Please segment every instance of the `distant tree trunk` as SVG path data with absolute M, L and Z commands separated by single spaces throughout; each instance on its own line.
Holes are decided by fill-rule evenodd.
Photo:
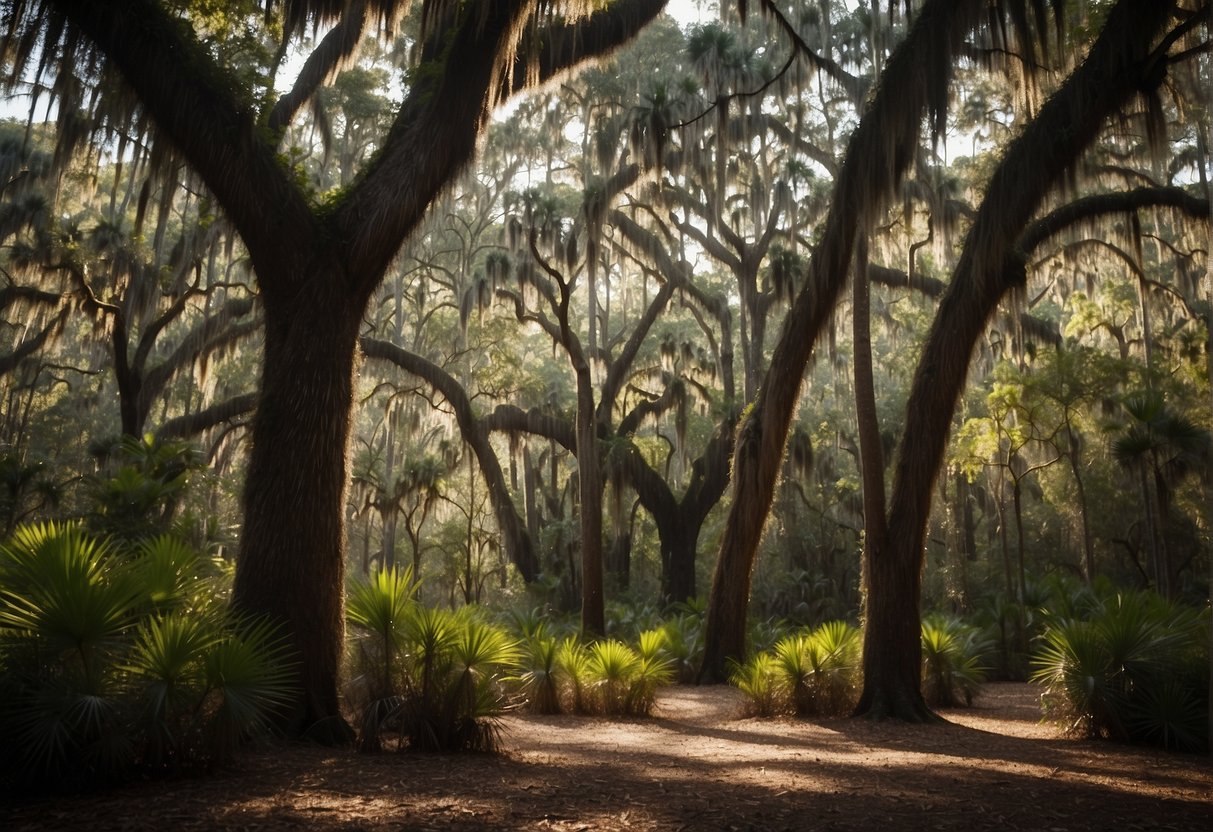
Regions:
M 591 636 L 605 634 L 602 501 L 604 485 L 598 444 L 593 385 L 588 364 L 583 359 L 575 362 L 577 394 L 576 436 L 579 504 L 582 558 L 582 632 Z
M 971 551 L 968 547 L 971 528 L 965 527 L 971 520 L 971 513 L 968 509 L 967 484 L 965 476 L 958 472 L 952 478 L 952 493 L 949 501 L 950 547 L 954 560 L 954 567 L 957 577 L 953 585 L 958 599 L 957 607 L 960 612 L 967 613 L 970 605 L 969 598 L 968 563 Z
M 957 475 L 957 495 L 962 504 L 963 524 L 963 547 L 966 560 L 974 562 L 977 558 L 976 525 L 973 509 L 973 498 L 971 492 L 971 485 L 962 473 Z
M 332 732 L 331 740 L 348 737 L 349 729 L 338 717 L 337 689 L 343 645 L 343 611 L 347 445 L 350 431 L 355 351 L 364 304 L 344 293 L 338 264 L 331 263 L 332 272 L 324 273 L 321 265 L 292 303 L 267 304 L 261 398 L 255 418 L 244 500 L 246 522 L 242 536 L 233 596 L 235 609 L 283 623 L 294 644 L 302 696 L 289 720 L 296 731 L 316 725 L 318 730 Z
M 1164 479 L 1157 451 L 1152 448 L 1149 454 L 1150 474 L 1148 478 L 1151 486 L 1147 495 L 1148 502 L 1147 508 L 1153 518 L 1153 528 L 1156 560 L 1154 565 L 1156 589 L 1162 597 L 1169 598 L 1173 596 L 1173 575 L 1174 571 L 1167 536 L 1169 525 L 1169 512 L 1165 502 L 1164 494 L 1168 487 Z
M 676 499 L 667 481 L 648 465 L 634 449 L 623 462 L 625 477 L 631 482 L 641 504 L 654 520 L 657 527 L 661 550 L 661 599 L 666 604 L 686 601 L 697 595 L 696 567 L 698 539 L 708 516 L 723 496 L 729 481 L 729 461 L 736 417 L 728 417 L 720 423 L 703 454 L 693 462 L 690 482 L 680 501 Z
M 661 548 L 661 598 L 664 603 L 684 602 L 696 595 L 696 545 L 700 529 L 697 524 L 693 529 L 690 524 L 679 522 L 679 517 L 675 516 L 663 518 L 664 522 L 658 522 Z
M 124 435 L 138 437 L 141 433 L 146 414 L 140 412 L 138 405 L 140 397 L 141 380 L 136 369 L 131 366 L 128 355 L 128 336 L 125 312 L 119 311 L 114 314 L 112 325 L 111 340 L 114 352 L 114 369 L 118 392 L 121 431 Z
M 616 529 L 606 556 L 604 567 L 607 574 L 618 588 L 626 590 L 630 586 L 631 570 L 631 554 L 633 538 L 630 524 Z
M 894 615 L 868 619 L 874 641 L 884 649 L 866 668 L 863 696 L 869 714 L 919 718 L 919 707 L 906 708 L 919 688 L 919 671 L 886 646 L 890 643 L 905 643 L 917 629 L 919 578 L 931 499 L 931 485 L 938 473 L 956 403 L 964 384 L 973 348 L 1004 294 L 1026 281 L 1024 260 L 1015 251 L 1018 239 L 1047 196 L 1096 137 L 1107 116 L 1119 111 L 1129 97 L 1163 80 L 1166 57 L 1150 57 L 1153 40 L 1172 12 L 1175 3 L 1123 0 L 1111 10 L 1101 33 L 1083 62 L 1010 145 L 991 179 L 951 280 L 939 306 L 913 380 L 901 450 L 895 474 L 888 526 L 891 566 L 871 583 L 873 608 L 914 609 L 914 625 Z
M 1067 414 L 1067 456 L 1076 486 L 1081 525 L 1083 550 L 1083 574 L 1085 581 L 1089 584 L 1094 580 L 1096 572 L 1094 559 L 1093 544 L 1090 531 L 1085 483 L 1081 470 L 1081 464 L 1079 446 Z
M 396 415 L 393 411 L 389 416 L 384 448 L 385 454 L 384 476 L 385 502 L 383 509 L 383 534 L 380 570 L 392 570 L 396 564 L 396 545 L 398 517 L 400 512 L 399 505 L 395 498 L 397 493 L 396 486 Z M 414 579 L 419 578 L 419 574 L 414 572 Z

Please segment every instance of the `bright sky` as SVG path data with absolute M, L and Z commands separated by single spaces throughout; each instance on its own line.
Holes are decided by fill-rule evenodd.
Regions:
M 689 23 L 708 18 L 715 17 L 717 4 L 708 0 L 671 0 L 667 8 L 667 12 L 684 26 Z

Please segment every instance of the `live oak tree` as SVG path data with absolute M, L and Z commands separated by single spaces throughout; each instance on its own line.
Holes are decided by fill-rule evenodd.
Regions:
M 132 163 L 99 152 L 54 163 L 41 129 L 22 139 L 8 131 L 4 144 L 14 148 L 0 206 L 0 243 L 5 243 L 8 286 L 0 297 L 0 307 L 8 320 L 17 321 L 23 306 L 42 311 L 23 324 L 34 333 L 0 361 L 0 376 L 15 367 L 22 359 L 44 346 L 47 357 L 104 365 L 116 386 L 118 423 L 107 431 L 137 438 L 143 434 L 157 405 L 165 409 L 170 398 L 184 398 L 187 412 L 200 404 L 192 395 L 174 396 L 174 387 L 200 387 L 208 366 L 258 329 L 252 289 L 233 256 L 232 236 L 197 192 L 197 184 L 144 158 Z M 195 418 L 188 427 L 191 434 L 207 427 L 207 421 Z M 179 422 L 175 430 L 181 435 L 187 426 Z
M 941 128 L 954 53 L 970 30 L 980 22 L 983 3 L 928 2 L 918 12 L 903 42 L 888 59 L 865 112 L 850 139 L 830 195 L 829 211 L 803 284 L 789 312 L 755 402 L 739 429 L 733 467 L 734 497 L 714 576 L 706 623 L 706 648 L 701 678 L 716 680 L 725 678 L 728 660 L 745 655 L 745 620 L 755 555 L 774 493 L 792 416 L 798 400 L 802 376 L 817 338 L 823 332 L 850 271 L 857 234 L 872 224 L 913 160 L 923 118 L 929 113 L 936 132 Z
M 234 598 L 236 608 L 284 622 L 299 656 L 300 695 L 290 721 L 336 738 L 347 733 L 339 719 L 337 691 L 343 627 L 344 517 L 352 388 L 361 315 L 394 257 L 434 200 L 469 162 L 493 108 L 510 97 L 619 46 L 663 9 L 665 0 L 622 0 L 602 7 L 589 3 L 506 0 L 498 3 L 420 2 L 417 63 L 408 77 L 406 93 L 378 150 L 347 189 L 321 198 L 307 190 L 278 151 L 283 129 L 362 39 L 391 28 L 413 4 L 388 0 L 288 0 L 247 6 L 239 25 L 271 22 L 266 34 L 285 50 L 312 27 L 333 26 L 304 63 L 294 89 L 276 101 L 264 75 L 249 67 L 225 66 L 215 59 L 205 17 L 193 17 L 189 6 L 143 0 L 106 2 L 49 0 L 5 5 L 3 47 L 17 77 L 39 69 L 58 83 L 73 75 L 91 82 L 121 83 L 156 127 L 156 139 L 170 144 L 204 182 L 248 249 L 266 313 L 264 359 L 244 500 L 245 513 Z
M 1140 90 L 1154 91 L 1164 75 L 1168 51 L 1202 20 L 1207 8 L 1118 3 L 1084 63 L 1045 105 L 1008 149 L 987 189 L 938 314 L 914 380 L 887 518 L 866 516 L 869 544 L 865 549 L 865 686 L 860 712 L 914 719 L 930 718 L 919 691 L 919 599 L 924 538 L 935 477 L 972 348 L 1003 295 L 1023 281 L 1023 265 L 1012 256 L 1039 243 L 1028 223 L 1113 113 Z M 791 312 L 754 409 L 740 430 L 733 471 L 737 488 L 709 605 L 706 676 L 720 676 L 725 658 L 744 651 L 744 634 L 735 622 L 743 618 L 753 560 L 807 357 L 844 283 L 859 235 L 870 225 L 911 160 L 921 117 L 928 108 L 941 119 L 950 70 L 967 33 L 978 23 L 977 4 L 925 2 L 885 68 L 866 113 L 852 137 L 831 198 L 831 213 L 813 258 L 809 277 Z M 1029 15 L 1021 7 L 1014 16 L 1020 48 L 1030 48 Z M 1038 221 L 1050 229 L 1065 224 L 1064 213 Z M 1160 44 L 1157 38 L 1174 11 L 1177 22 Z

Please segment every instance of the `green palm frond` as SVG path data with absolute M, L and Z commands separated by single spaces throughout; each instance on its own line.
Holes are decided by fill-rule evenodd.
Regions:
M 141 540 L 137 546 L 133 568 L 146 602 L 155 609 L 168 609 L 181 607 L 200 608 L 209 605 L 218 594 L 214 590 L 213 584 L 221 575 L 221 569 L 210 559 L 205 558 L 186 542 L 175 536 L 167 534 Z
M 966 625 L 954 618 L 931 617 L 923 621 L 921 638 L 923 661 L 922 678 L 923 696 L 932 706 L 955 707 L 963 703 L 969 706 L 978 694 L 985 679 L 985 669 L 982 665 L 982 655 L 991 648 L 981 636 L 978 628 Z
M 452 648 L 455 670 L 479 676 L 492 676 L 515 671 L 520 664 L 523 655 L 519 644 L 502 629 L 481 620 L 473 618 L 465 623 L 454 642 Z
M 541 637 L 531 639 L 528 644 L 526 669 L 522 672 L 519 678 L 528 707 L 532 712 L 542 714 L 554 714 L 560 712 L 559 685 L 557 677 L 558 664 L 557 660 L 558 644 L 554 638 Z
M 585 713 L 589 708 L 588 692 L 592 682 L 589 650 L 571 635 L 562 641 L 557 650 L 556 661 L 560 672 L 567 681 L 569 690 L 570 708 L 574 713 Z
M 781 711 L 783 699 L 778 678 L 779 668 L 775 658 L 770 652 L 762 652 L 754 655 L 742 664 L 733 666 L 729 681 L 746 695 L 752 715 L 757 716 L 772 716 Z
M 157 722 L 163 721 L 167 714 L 184 704 L 190 693 L 203 685 L 206 677 L 203 657 L 222 638 L 214 620 L 178 612 L 147 619 L 139 628 L 128 663 L 128 669 L 143 682 L 147 708 L 152 719 Z
M 210 707 L 206 729 L 211 760 L 228 759 L 246 736 L 271 729 L 275 719 L 295 698 L 293 667 L 289 658 L 289 646 L 277 628 L 265 621 L 251 623 L 242 623 L 208 648 L 203 663 Z
M 66 661 L 78 662 L 86 675 L 99 671 L 100 653 L 117 647 L 123 634 L 134 624 L 133 615 L 140 588 L 125 563 L 114 557 L 109 547 L 89 536 L 77 525 L 46 524 L 19 528 L 7 546 L 0 547 L 0 627 L 35 639 L 53 653 L 63 655 Z
M 1207 706 L 1207 672 L 1209 657 L 1208 612 L 1174 606 L 1153 593 L 1137 592 L 1111 596 L 1086 620 L 1052 620 L 1034 658 L 1033 681 L 1044 685 L 1046 712 L 1073 730 L 1091 736 L 1144 741 L 1170 748 L 1200 749 L 1207 741 L 1203 727 Z

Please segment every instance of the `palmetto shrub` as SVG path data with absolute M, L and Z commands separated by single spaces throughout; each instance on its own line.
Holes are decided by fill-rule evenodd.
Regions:
M 15 780 L 44 786 L 71 785 L 117 778 L 130 771 L 203 766 L 226 760 L 242 740 L 267 728 L 275 712 L 289 700 L 289 669 L 283 648 L 268 626 L 233 621 L 213 599 L 218 576 L 205 559 L 169 537 L 147 539 L 130 551 L 97 539 L 75 525 L 20 526 L 0 550 L 0 746 L 10 749 L 3 762 Z
M 667 636 L 662 628 L 640 632 L 635 648 L 617 639 L 608 639 L 586 644 L 571 636 L 559 641 L 541 634 L 529 640 L 524 672 L 520 675 L 521 693 L 527 708 L 536 713 L 568 713 L 631 716 L 644 716 L 651 712 L 658 689 L 673 682 L 675 663 L 668 651 Z
M 524 659 L 524 669 L 519 678 L 521 685 L 521 693 L 527 707 L 531 712 L 539 714 L 557 714 L 561 712 L 557 657 L 559 652 L 559 643 L 553 638 L 545 635 L 541 632 L 528 639 Z
M 1200 749 L 1207 744 L 1206 734 L 1209 639 L 1208 612 L 1174 605 L 1149 592 L 1133 592 L 1107 596 L 1083 618 L 1052 617 L 1033 660 L 1033 681 L 1044 685 L 1043 701 L 1047 715 L 1063 723 L 1071 731 L 1089 736 L 1150 743 L 1172 749 Z
M 729 681 L 746 695 L 750 715 L 763 717 L 772 716 L 786 711 L 784 689 L 780 682 L 779 666 L 776 657 L 770 652 L 760 652 L 735 667 Z
M 922 693 L 927 703 L 934 707 L 955 707 L 962 704 L 971 705 L 985 679 L 983 657 L 990 649 L 979 628 L 967 625 L 957 619 L 948 617 L 928 617 L 922 623 Z
M 770 650 L 758 653 L 734 669 L 731 680 L 749 699 L 751 712 L 757 715 L 792 713 L 803 716 L 843 715 L 853 709 L 857 699 L 860 667 L 860 630 L 843 621 L 831 621 L 811 630 L 806 629 L 791 633 L 778 640 Z
M 395 735 L 399 748 L 423 751 L 491 751 L 499 747 L 499 718 L 509 705 L 506 681 L 516 675 L 522 655 L 517 642 L 505 630 L 487 621 L 476 608 L 466 607 L 456 612 L 423 606 L 414 599 L 416 588 L 408 572 L 386 571 L 354 585 L 347 601 L 347 614 L 353 629 L 351 641 L 351 698 L 363 711 L 358 741 L 361 750 L 380 751 L 385 735 Z

